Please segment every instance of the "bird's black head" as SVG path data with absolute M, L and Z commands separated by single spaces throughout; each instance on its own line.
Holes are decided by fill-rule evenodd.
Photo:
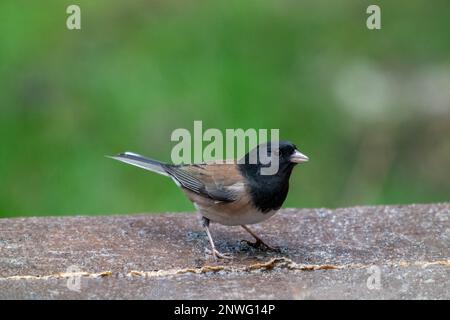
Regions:
M 259 145 L 244 156 L 239 162 L 240 165 L 246 167 L 251 170 L 258 170 L 260 175 L 276 175 L 285 173 L 286 171 L 290 171 L 295 165 L 309 160 L 309 158 L 298 151 L 296 146 L 292 143 L 288 141 L 279 141 L 281 142 L 270 143 L 272 142 L 261 144 Z M 263 168 L 272 168 L 275 170 L 260 170 Z
M 248 181 L 253 201 L 258 208 L 264 212 L 280 208 L 287 195 L 289 187 L 289 180 L 293 167 L 297 164 L 308 161 L 310 159 L 298 151 L 296 146 L 290 142 L 286 141 L 282 141 L 275 143 L 261 144 L 252 150 L 239 161 L 239 168 L 241 173 Z

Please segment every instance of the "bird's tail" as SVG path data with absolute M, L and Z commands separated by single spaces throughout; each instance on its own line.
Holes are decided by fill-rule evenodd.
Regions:
M 112 156 L 107 156 L 113 159 L 133 165 L 162 175 L 169 176 L 165 169 L 165 164 L 156 160 L 150 159 L 135 153 L 127 152 Z

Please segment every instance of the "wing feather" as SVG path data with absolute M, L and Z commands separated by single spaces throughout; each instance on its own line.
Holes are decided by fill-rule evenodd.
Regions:
M 183 187 L 198 194 L 212 199 L 217 201 L 232 202 L 238 200 L 244 187 L 243 179 L 235 164 L 214 164 L 206 164 L 179 166 L 166 166 L 165 168 L 166 172 L 176 180 Z

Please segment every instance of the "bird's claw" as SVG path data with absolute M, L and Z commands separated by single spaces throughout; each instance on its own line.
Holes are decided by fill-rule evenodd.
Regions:
M 267 244 L 261 240 L 258 240 L 254 242 L 252 242 L 248 240 L 241 240 L 241 242 L 243 242 L 252 247 L 271 251 L 280 252 L 280 248 L 271 246 Z
M 215 260 L 220 259 L 233 259 L 233 256 L 231 254 L 223 253 L 219 252 L 217 249 L 213 249 L 212 251 L 209 249 L 206 250 L 208 254 L 212 254 L 215 259 Z

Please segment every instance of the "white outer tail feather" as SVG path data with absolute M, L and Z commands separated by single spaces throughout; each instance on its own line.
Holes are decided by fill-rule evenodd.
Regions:
M 130 164 L 134 166 L 160 174 L 165 176 L 169 176 L 165 170 L 160 162 L 152 159 L 147 158 L 138 154 L 130 152 L 125 152 L 116 156 L 107 156 L 107 157 L 126 163 Z

